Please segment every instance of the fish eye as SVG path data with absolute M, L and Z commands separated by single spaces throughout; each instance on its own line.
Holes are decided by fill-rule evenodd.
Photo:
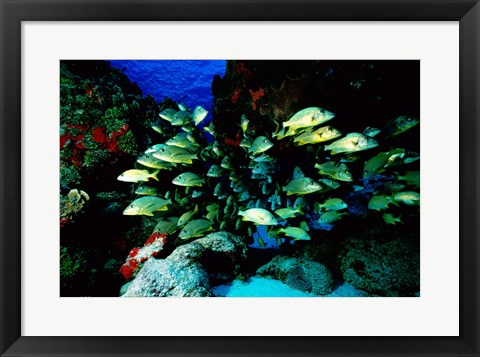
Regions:
M 324 111 L 326 110 L 322 109 L 319 111 L 323 114 L 326 112 Z

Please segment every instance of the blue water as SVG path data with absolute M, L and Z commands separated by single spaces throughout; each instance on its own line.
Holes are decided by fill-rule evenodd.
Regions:
M 257 230 L 253 233 L 253 238 L 254 242 L 253 243 L 249 245 L 249 247 L 259 249 L 266 249 L 279 248 L 279 246 L 277 242 L 277 239 L 268 235 L 267 226 L 257 226 Z M 283 238 L 280 239 L 283 243 L 286 240 Z M 263 244 L 260 243 L 260 239 L 261 241 Z
M 158 101 L 162 101 L 166 96 L 178 102 L 182 102 L 192 109 L 199 104 L 209 111 L 210 117 L 213 105 L 213 96 L 211 92 L 211 86 L 213 77 L 217 74 L 223 77 L 226 70 L 226 61 L 222 60 L 111 60 L 111 65 L 124 71 L 124 72 L 132 82 L 136 82 L 142 91 L 144 96 L 149 95 L 153 96 Z

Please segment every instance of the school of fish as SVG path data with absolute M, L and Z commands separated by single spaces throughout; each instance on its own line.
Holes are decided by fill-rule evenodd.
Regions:
M 159 112 L 159 119 L 151 123 L 151 127 L 162 139 L 160 143 L 151 146 L 140 155 L 133 168 L 120 174 L 117 180 L 134 184 L 133 192 L 138 196 L 124 211 L 123 215 L 137 215 L 153 217 L 158 220 L 153 232 L 176 236 L 178 242 L 204 236 L 212 231 L 225 230 L 251 236 L 257 226 L 267 226 L 269 236 L 281 241 L 303 241 L 321 237 L 321 231 L 313 226 L 332 225 L 350 215 L 346 192 L 365 192 L 365 183 L 381 175 L 391 175 L 392 179 L 385 182 L 369 196 L 366 205 L 370 213 L 376 215 L 387 225 L 404 224 L 403 214 L 409 210 L 420 210 L 420 171 L 407 168 L 420 159 L 419 154 L 400 148 L 386 148 L 378 137 L 383 130 L 367 126 L 363 132 L 343 133 L 333 126 L 324 124 L 336 118 L 334 112 L 320 107 L 307 107 L 284 118 L 274 118 L 278 130 L 268 133 L 262 132 L 250 125 L 250 121 L 244 114 L 238 120 L 238 132 L 240 137 L 235 149 L 217 134 L 213 122 L 205 123 L 209 111 L 199 105 L 192 110 L 180 103 L 177 109 L 167 108 Z M 385 139 L 398 136 L 419 124 L 419 118 L 402 115 L 388 121 L 384 130 Z M 293 167 L 283 162 L 277 153 L 289 147 L 305 150 L 314 158 L 307 165 L 303 160 Z M 364 170 L 358 174 L 348 166 L 360 165 Z

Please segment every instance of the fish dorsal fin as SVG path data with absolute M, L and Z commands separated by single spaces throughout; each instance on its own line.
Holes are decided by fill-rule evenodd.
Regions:
M 284 127 L 281 129 L 276 131 L 272 136 L 273 137 L 283 136 L 282 137 L 285 135 L 285 127 Z
M 305 176 L 302 170 L 299 166 L 295 166 L 295 167 L 293 171 L 293 179 L 295 179 L 305 177 Z
M 299 225 L 300 227 L 298 228 L 302 229 L 306 232 L 310 231 L 310 227 L 308 225 L 306 221 L 302 221 L 302 223 L 301 221 Z

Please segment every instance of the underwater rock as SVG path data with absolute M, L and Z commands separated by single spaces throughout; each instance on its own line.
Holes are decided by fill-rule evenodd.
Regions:
M 124 295 L 125 297 L 134 296 L 152 297 L 157 296 L 196 297 L 213 296 L 211 285 L 232 280 L 235 276 L 240 262 L 245 258 L 246 246 L 241 237 L 225 232 L 216 232 L 190 243 L 177 247 L 166 259 L 155 259 L 151 258 L 146 261 Z
M 125 294 L 128 289 L 128 288 L 131 284 L 131 282 L 127 282 L 127 283 L 123 285 L 120 289 L 119 297 L 120 296 L 121 296 Z
M 233 280 L 236 276 L 240 268 L 240 263 L 244 261 L 246 257 L 247 247 L 243 238 L 226 232 L 216 232 L 211 234 L 204 238 L 199 239 L 195 241 L 206 249 L 206 258 L 203 264 L 208 272 L 212 284 L 217 284 Z
M 209 279 L 207 274 L 199 262 L 195 262 L 192 258 L 196 256 L 193 252 L 201 254 L 202 250 L 196 251 L 192 250 L 192 247 L 182 246 L 177 249 L 177 255 L 184 256 L 185 259 L 180 259 L 172 260 L 167 258 L 163 260 L 151 259 L 147 260 L 135 279 L 134 279 L 123 297 L 130 297 L 134 296 L 141 297 L 165 297 L 169 296 L 178 297 L 190 297 L 211 296 Z
M 353 239 L 345 242 L 346 250 L 341 259 L 341 270 L 345 281 L 358 289 L 365 291 L 372 295 L 379 296 L 414 296 L 419 289 L 420 285 L 420 268 L 419 249 L 418 242 L 406 235 L 386 242 L 376 241 L 372 239 L 367 240 L 359 239 Z
M 313 287 L 311 282 L 309 280 L 303 267 L 299 266 L 289 271 L 285 281 L 288 286 L 294 289 L 300 290 L 306 292 L 311 292 Z
M 333 239 L 322 239 L 324 240 L 313 242 L 308 242 L 300 249 L 291 253 L 294 256 L 313 261 L 318 262 L 326 266 L 333 274 L 333 270 L 335 270 L 339 264 L 338 259 L 338 242 Z
M 328 295 L 333 291 L 334 283 L 332 276 L 328 269 L 322 264 L 312 261 L 300 258 L 277 256 L 267 264 L 261 267 L 257 271 L 257 275 L 268 277 L 282 281 L 292 288 L 317 295 Z

